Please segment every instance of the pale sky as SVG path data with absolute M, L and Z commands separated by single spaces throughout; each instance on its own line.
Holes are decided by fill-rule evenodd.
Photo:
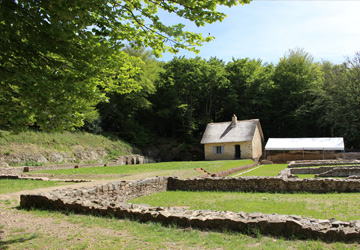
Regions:
M 264 62 L 275 63 L 290 49 L 302 48 L 314 57 L 315 61 L 328 60 L 336 64 L 344 62 L 346 56 L 353 57 L 356 51 L 360 51 L 360 1 L 348 1 L 340 0 L 336 1 L 318 0 L 254 0 L 250 4 L 237 6 L 230 8 L 223 7 L 218 9 L 227 14 L 225 21 L 199 28 L 190 23 L 168 14 L 159 15 L 167 24 L 184 23 L 189 31 L 215 36 L 215 40 L 205 44 L 201 47 L 198 56 L 207 59 L 211 57 L 216 57 L 227 62 L 234 59 L 243 58 L 260 59 Z M 195 57 L 196 53 L 182 51 L 175 56 Z M 166 53 L 159 60 L 167 61 L 173 58 L 174 54 Z

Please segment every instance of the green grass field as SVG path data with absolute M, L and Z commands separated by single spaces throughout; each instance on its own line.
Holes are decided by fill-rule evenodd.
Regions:
M 10 238 L 6 240 L 8 249 L 130 249 L 182 249 L 249 249 L 277 250 L 294 249 L 332 249 L 336 250 L 347 249 L 357 249 L 358 244 L 332 243 L 326 243 L 314 240 L 308 240 L 288 239 L 264 236 L 260 234 L 252 236 L 236 232 L 227 231 L 223 232 L 216 232 L 202 231 L 189 228 L 186 230 L 173 225 L 167 227 L 157 223 L 141 223 L 129 220 L 122 220 L 114 218 L 90 216 L 37 210 L 27 211 L 22 210 L 18 212 L 29 216 L 33 216 L 39 220 L 47 220 L 61 227 L 65 221 L 67 223 L 66 227 L 67 233 L 61 233 L 45 232 L 40 229 L 30 232 L 25 226 L 12 231 Z
M 300 174 L 295 176 L 298 176 L 299 179 L 314 178 L 315 178 L 315 174 Z
M 41 188 L 63 185 L 66 183 L 62 182 L 52 181 L 30 180 L 12 179 L 0 179 L 0 194 L 9 193 L 25 190 L 29 190 Z
M 221 192 L 196 192 L 174 191 L 169 191 L 141 197 L 130 201 L 134 203 L 148 204 L 154 206 L 169 207 L 167 206 L 185 207 L 189 209 L 198 210 L 208 209 L 220 211 L 247 212 L 258 212 L 270 214 L 273 213 L 281 214 L 298 215 L 305 217 L 324 219 L 334 218 L 345 221 L 354 220 L 360 220 L 360 197 L 358 193 L 341 193 L 323 194 L 301 193 L 291 194 L 269 193 Z
M 251 169 L 246 170 L 232 174 L 231 176 L 239 177 L 252 176 L 277 176 L 283 169 L 287 168 L 287 164 L 272 164 L 270 165 L 264 165 L 255 167 Z M 247 172 L 240 175 L 239 174 L 239 173 L 243 173 L 241 172 Z
M 81 215 L 42 210 L 17 210 L 13 201 L 0 201 L 0 208 L 15 214 L 21 214 L 25 217 L 18 219 L 21 223 L 17 227 L 5 228 L 0 224 L 0 230 L 6 230 L 8 234 L 5 240 L 0 240 L 0 248 L 9 249 L 267 249 L 271 250 L 284 249 L 358 249 L 358 245 L 339 242 L 327 243 L 314 240 L 285 239 L 281 237 L 271 237 L 258 234 L 252 236 L 235 232 L 210 232 L 191 229 L 185 229 L 172 225 L 167 227 L 156 223 L 140 223 L 135 221 L 87 215 Z M 359 219 L 360 210 L 358 194 L 311 194 L 307 193 L 287 194 L 264 193 L 220 192 L 165 192 L 141 197 L 133 202 L 149 204 L 155 206 L 178 206 L 190 209 L 203 209 L 271 213 L 286 214 L 292 214 L 316 218 L 328 218 L 333 217 L 339 220 L 350 220 Z M 79 172 L 86 176 L 146 173 L 153 174 L 179 172 L 200 174 L 194 172 L 194 168 L 201 167 L 212 173 L 244 165 L 248 165 L 250 161 L 215 161 L 213 162 L 180 162 L 111 167 L 87 168 L 46 171 L 40 171 L 55 175 L 60 174 L 66 174 L 72 176 Z M 58 184 L 54 182 L 47 182 L 23 180 L 0 180 L 0 189 L 2 193 L 6 193 Z M 257 175 L 266 176 L 275 176 L 287 166 L 283 164 L 262 166 L 243 175 L 246 176 Z M 29 223 L 36 225 L 30 228 Z
M 173 171 L 175 170 L 188 171 L 192 171 L 196 168 L 204 168 L 207 172 L 213 173 L 222 171 L 241 166 L 252 164 L 254 162 L 251 160 L 230 160 L 226 161 L 205 161 L 183 162 L 173 162 L 153 163 L 137 165 L 126 165 L 118 166 L 100 167 L 82 168 L 74 169 L 52 170 L 48 170 L 36 171 L 33 173 L 44 173 L 56 175 L 70 175 L 79 174 L 83 175 L 90 174 L 88 175 L 105 174 L 136 174 L 145 172 L 149 173 L 150 172 Z M 198 174 L 199 176 L 200 174 L 196 172 L 193 172 Z

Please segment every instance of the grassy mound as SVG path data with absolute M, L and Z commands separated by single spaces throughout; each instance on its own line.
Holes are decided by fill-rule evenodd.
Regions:
M 106 160 L 122 155 L 134 154 L 139 152 L 136 148 L 116 137 L 111 135 L 97 135 L 84 132 L 53 132 L 51 133 L 35 131 L 28 131 L 15 134 L 8 131 L 0 130 L 0 155 L 2 159 L 10 165 L 19 165 L 23 164 L 28 165 L 39 163 L 38 165 L 42 165 L 46 163 L 57 163 L 73 161 L 82 162 L 82 156 L 90 153 L 95 154 L 95 158 L 104 156 Z

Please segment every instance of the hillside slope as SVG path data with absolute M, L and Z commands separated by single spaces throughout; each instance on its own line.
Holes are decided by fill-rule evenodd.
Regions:
M 133 147 L 129 144 L 111 135 L 96 135 L 84 132 L 59 132 L 49 133 L 33 131 L 28 131 L 17 134 L 13 134 L 7 131 L 0 130 L 0 166 L 13 166 L 24 165 L 35 166 L 40 165 L 68 163 L 72 162 L 79 163 L 106 162 L 118 156 L 139 153 L 139 150 Z

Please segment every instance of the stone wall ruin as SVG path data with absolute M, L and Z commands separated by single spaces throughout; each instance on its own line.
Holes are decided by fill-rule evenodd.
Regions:
M 10 167 L 0 167 L 0 175 L 13 175 L 20 174 L 24 172 L 29 172 L 43 170 L 50 170 L 67 169 L 78 168 L 91 167 L 112 166 L 127 165 L 131 165 L 151 163 L 156 162 L 152 159 L 141 155 L 126 155 L 120 156 L 113 162 L 103 163 L 82 163 L 80 164 L 76 163 L 58 164 L 54 165 L 38 166 L 32 166 Z
M 118 218 L 132 218 L 142 222 L 149 221 L 159 222 L 165 224 L 176 224 L 183 227 L 190 227 L 211 230 L 232 230 L 250 234 L 258 229 L 259 233 L 279 236 L 318 239 L 333 241 L 351 241 L 360 242 L 360 221 L 341 222 L 334 219 L 329 220 L 311 219 L 298 216 L 270 214 L 201 210 L 188 210 L 177 208 L 152 207 L 147 205 L 128 204 L 127 201 L 136 197 L 169 190 L 210 191 L 218 190 L 225 191 L 272 191 L 301 191 L 306 190 L 315 192 L 320 190 L 326 192 L 334 188 L 349 192 L 360 192 L 360 180 L 323 180 L 319 181 L 315 179 L 289 180 L 276 177 L 209 178 L 180 179 L 171 177 L 157 177 L 138 181 L 122 181 L 89 188 L 69 189 L 60 189 L 47 193 L 32 195 L 22 195 L 20 205 L 28 209 L 33 207 L 47 209 L 63 210 L 89 214 L 112 215 Z
M 342 177 L 347 178 L 352 177 L 350 178 L 360 177 L 360 165 L 348 165 L 350 166 L 343 165 L 345 166 L 327 167 L 319 167 L 289 168 L 285 169 L 278 175 L 280 175 L 287 178 L 297 178 L 296 174 L 297 175 L 302 174 L 314 174 L 316 178 L 319 177 Z
M 360 160 L 343 160 L 340 159 L 336 160 L 315 160 L 293 161 L 289 162 L 288 167 L 289 168 L 295 168 L 313 166 L 337 166 L 342 165 L 359 164 L 360 166 Z

